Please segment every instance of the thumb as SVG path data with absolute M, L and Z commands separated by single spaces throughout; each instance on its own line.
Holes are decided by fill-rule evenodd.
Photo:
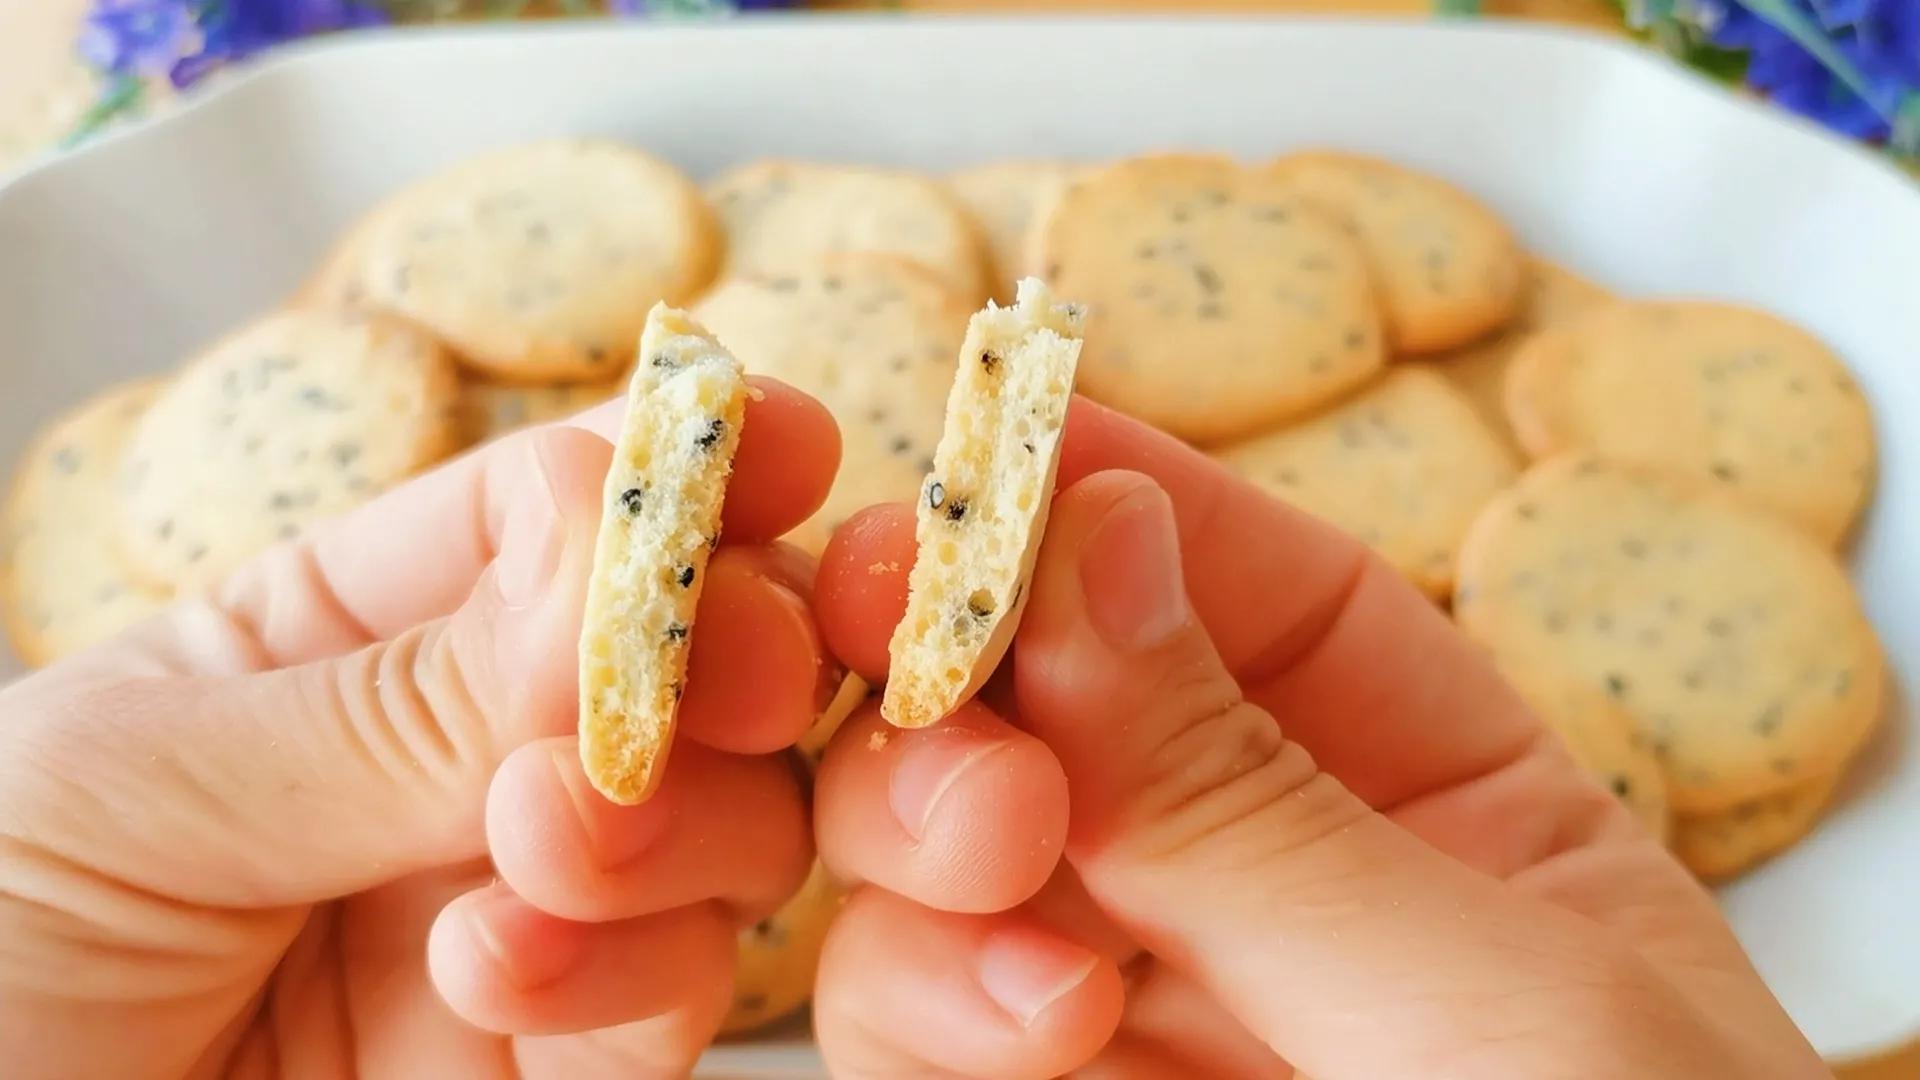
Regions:
M 168 673 L 132 679 L 61 678 L 46 684 L 53 707 L 21 707 L 35 728 L 27 758 L 3 764 L 10 801 L 47 807 L 20 820 L 41 823 L 34 843 L 154 893 L 210 906 L 261 907 L 317 901 L 483 853 L 485 792 L 499 761 L 530 739 L 571 731 L 576 715 L 575 647 L 611 446 L 590 432 L 556 426 L 503 447 L 473 472 L 468 512 L 414 526 L 435 535 L 393 535 L 393 521 L 359 520 L 356 560 L 387 561 L 394 593 L 446 576 L 449 551 L 477 547 L 465 600 L 447 613 L 350 651 L 315 649 L 322 659 L 275 668 L 277 627 L 356 624 L 349 610 L 298 544 L 277 550 L 249 572 L 275 599 L 248 601 L 253 620 L 208 600 L 183 605 L 130 641 L 120 669 Z M 85 793 L 61 777 L 86 777 Z
M 1055 750 L 1068 777 L 1072 803 L 1067 853 L 1092 896 L 1148 949 L 1200 981 L 1283 1058 L 1313 1075 L 1420 1075 L 1518 1024 L 1549 1023 L 1553 1017 L 1514 1015 L 1562 1007 L 1549 986 L 1593 983 L 1610 958 L 1630 969 L 1634 956 L 1599 957 L 1607 941 L 1572 914 L 1524 897 L 1432 848 L 1375 812 L 1285 737 L 1274 717 L 1246 701 L 1187 602 L 1172 503 L 1149 478 L 1133 472 L 1104 472 L 1088 477 L 1057 496 L 1017 646 L 1016 687 L 1023 720 Z

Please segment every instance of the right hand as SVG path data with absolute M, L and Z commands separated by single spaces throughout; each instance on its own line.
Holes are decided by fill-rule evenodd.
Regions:
M 836 737 L 817 780 L 816 827 L 821 854 L 840 875 L 865 882 L 832 930 L 815 1005 L 818 1034 L 836 1076 L 1288 1076 L 1295 1069 L 1323 1080 L 1403 1076 L 1805 1077 L 1830 1075 L 1761 982 L 1707 894 L 1606 794 L 1585 779 L 1481 656 L 1442 615 L 1356 542 L 1252 490 L 1197 453 L 1120 416 L 1079 401 L 1069 420 L 1059 489 L 1006 686 L 928 730 L 892 731 L 869 709 Z M 872 510 L 840 531 L 821 565 L 815 609 L 834 651 L 868 679 L 881 678 L 913 551 L 911 512 L 897 507 Z

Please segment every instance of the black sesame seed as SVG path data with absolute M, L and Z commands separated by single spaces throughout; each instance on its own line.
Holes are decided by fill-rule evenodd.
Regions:
M 644 489 L 639 487 L 625 489 L 618 497 L 623 510 L 630 516 L 635 516 L 639 514 L 643 503 L 644 495 Z
M 1204 292 L 1210 293 L 1217 293 L 1222 287 L 1221 280 L 1216 272 L 1204 264 L 1200 264 L 1193 267 L 1193 273 L 1197 283 Z
M 695 579 L 696 573 L 695 568 L 691 565 L 687 565 L 682 567 L 677 577 L 679 585 L 683 587 L 690 587 Z
M 1515 506 L 1515 515 L 1524 520 L 1535 520 L 1538 515 L 1538 508 L 1534 503 L 1522 502 Z
M 1367 338 L 1365 331 L 1359 328 L 1352 328 L 1347 331 L 1344 339 L 1345 345 L 1349 350 L 1357 350 L 1363 346 Z
M 658 369 L 672 369 L 679 366 L 672 357 L 664 353 L 654 355 L 650 362 L 651 367 Z
M 1024 441 L 1022 445 L 1026 452 L 1031 454 L 1036 452 L 1035 444 L 1030 441 Z
M 331 394 L 320 386 L 308 386 L 301 389 L 298 396 L 302 402 L 315 408 L 337 411 L 344 411 L 347 407 L 345 402 Z
M 1738 481 L 1738 469 L 1729 462 L 1720 461 L 1712 464 L 1711 469 L 1714 476 L 1721 480 L 1731 482 Z
M 898 436 L 893 439 L 890 445 L 891 452 L 897 455 L 909 452 L 912 447 L 911 440 L 904 436 Z
M 685 640 L 688 635 L 688 627 L 680 623 L 676 622 L 670 624 L 666 631 L 666 636 L 669 640 L 680 641 Z
M 1705 628 L 1708 634 L 1714 637 L 1727 637 L 1731 632 L 1732 626 L 1729 620 L 1721 616 L 1712 616 L 1705 622 Z
M 608 356 L 606 349 L 602 345 L 589 345 L 584 352 L 588 363 L 597 365 L 605 362 Z
M 1171 220 L 1177 223 L 1187 223 L 1191 218 L 1192 214 L 1191 209 L 1183 205 L 1172 208 L 1170 214 Z
M 983 369 L 990 373 L 995 371 L 1001 359 L 995 355 L 990 351 L 983 351 L 980 355 L 980 362 Z
M 337 465 L 344 468 L 350 465 L 360 456 L 361 448 L 359 444 L 351 442 L 336 443 L 329 451 L 330 456 Z
M 1632 792 L 1632 786 L 1629 780 L 1622 776 L 1615 776 L 1610 782 L 1610 789 L 1615 796 L 1622 799 L 1628 798 Z
M 1043 277 L 1051 279 L 1058 277 L 1062 269 L 1061 264 L 1057 261 L 1051 261 L 1043 268 Z
M 709 422 L 704 432 L 694 440 L 696 445 L 705 450 L 713 449 L 724 433 L 726 426 L 724 419 L 716 418 Z
M 291 509 L 294 504 L 294 498 L 291 493 L 283 491 L 276 491 L 269 497 L 269 505 L 272 510 L 283 511 Z
M 969 506 L 965 500 L 953 499 L 946 505 L 946 516 L 949 521 L 960 521 L 965 515 Z
M 1618 673 L 1608 673 L 1605 677 L 1606 689 L 1611 696 L 1618 698 L 1624 697 L 1627 692 L 1628 683 L 1625 677 Z
M 1753 730 L 1758 734 L 1764 736 L 1771 736 L 1779 730 L 1784 718 L 1784 706 L 1780 703 L 1775 701 L 1762 711 L 1753 724 Z
M 927 497 L 930 508 L 938 509 L 944 504 L 946 495 L 944 485 L 936 481 L 929 486 Z

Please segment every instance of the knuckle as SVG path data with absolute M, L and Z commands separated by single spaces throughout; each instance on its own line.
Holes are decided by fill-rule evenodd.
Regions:
M 1334 780 L 1321 772 L 1305 749 L 1285 738 L 1271 716 L 1253 704 L 1238 700 L 1206 712 L 1176 730 L 1152 754 L 1121 823 L 1127 859 L 1199 860 L 1226 870 L 1265 860 L 1345 828 L 1369 811 Z

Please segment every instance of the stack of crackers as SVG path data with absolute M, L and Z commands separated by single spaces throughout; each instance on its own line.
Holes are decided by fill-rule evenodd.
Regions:
M 1804 331 L 1762 312 L 1703 301 L 1628 299 L 1529 256 L 1490 209 L 1445 181 L 1366 157 L 1310 151 L 1255 164 L 1197 154 L 1147 156 L 1103 165 L 1008 161 L 937 178 L 857 166 L 768 161 L 736 168 L 701 188 L 668 163 L 613 142 L 553 141 L 499 151 L 413 184 L 367 212 L 287 303 L 184 362 L 172 375 L 112 388 L 49 426 L 21 466 L 4 513 L 0 600 L 15 647 L 36 664 L 85 646 L 459 450 L 515 428 L 567 415 L 622 393 L 650 307 L 682 303 L 749 371 L 782 379 L 820 398 L 842 425 L 844 464 L 824 507 L 789 539 L 815 551 L 847 516 L 876 501 L 925 500 L 970 313 L 1029 274 L 1087 308 L 1078 389 L 1203 448 L 1258 487 L 1359 537 L 1418 589 L 1449 608 L 1578 760 L 1705 877 L 1734 874 L 1810 830 L 1879 716 L 1882 657 L 1837 555 L 1870 492 L 1874 450 L 1869 408 L 1843 363 Z M 802 1004 L 837 891 L 820 873 L 788 909 L 745 933 L 734 1030 L 765 1023 Z M 866 692 L 852 681 L 828 718 L 843 716 Z

